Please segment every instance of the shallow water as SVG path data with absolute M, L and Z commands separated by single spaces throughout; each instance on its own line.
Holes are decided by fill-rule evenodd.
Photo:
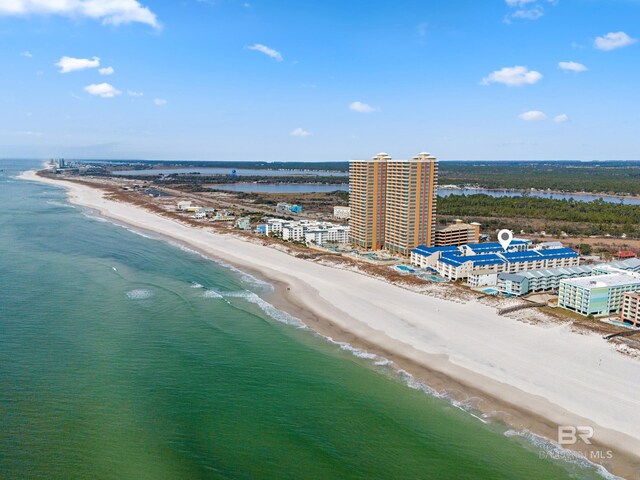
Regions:
M 244 273 L 206 260 L 193 252 L 94 218 L 80 208 L 70 208 L 61 189 L 10 178 L 28 164 L 4 161 L 0 175 L 0 387 L 0 478 L 192 479 L 197 478 L 369 478 L 506 479 L 599 478 L 594 469 L 539 458 L 540 447 L 528 438 L 506 435 L 507 427 L 483 422 L 388 366 L 388 361 L 338 342 L 331 342 L 303 327 L 298 320 L 270 305 L 258 295 L 270 287 Z

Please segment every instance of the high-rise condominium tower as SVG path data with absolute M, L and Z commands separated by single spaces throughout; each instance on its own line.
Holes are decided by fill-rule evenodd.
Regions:
M 394 160 L 386 154 L 379 154 L 371 160 L 351 162 L 350 174 L 351 232 L 353 242 L 356 247 L 374 250 L 384 248 L 393 253 L 407 255 L 419 245 L 433 246 L 436 222 L 436 207 L 438 168 L 436 158 L 426 153 L 422 153 L 409 160 Z
M 392 158 L 385 153 L 381 153 L 369 160 L 355 160 L 350 163 L 350 206 L 351 212 L 350 229 L 353 244 L 359 248 L 370 250 L 377 250 L 382 248 L 384 243 L 386 192 L 386 177 L 387 161 Z

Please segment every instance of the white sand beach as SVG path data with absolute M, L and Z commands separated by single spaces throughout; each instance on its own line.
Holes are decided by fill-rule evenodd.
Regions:
M 72 203 L 95 209 L 110 219 L 164 235 L 239 267 L 259 272 L 265 277 L 284 284 L 291 289 L 287 293 L 299 307 L 370 344 L 436 371 L 460 384 L 523 410 L 556 425 L 585 425 L 594 427 L 596 441 L 612 449 L 615 463 L 617 455 L 632 459 L 640 457 L 640 360 L 623 355 L 598 335 L 575 333 L 565 326 L 555 323 L 535 325 L 498 315 L 495 308 L 474 300 L 466 302 L 447 300 L 414 292 L 349 270 L 334 268 L 294 257 L 278 250 L 243 240 L 231 235 L 222 235 L 203 228 L 194 228 L 135 206 L 104 199 L 101 191 L 74 182 L 45 179 L 27 171 L 22 175 L 24 179 L 55 184 L 67 188 Z M 619 474 L 635 479 L 629 467 L 618 470 Z

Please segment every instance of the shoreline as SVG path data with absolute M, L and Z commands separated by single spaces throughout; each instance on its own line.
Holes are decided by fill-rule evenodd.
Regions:
M 268 299 L 275 307 L 295 316 L 319 334 L 388 359 L 396 367 L 409 373 L 417 380 L 439 392 L 445 392 L 455 401 L 470 404 L 474 410 L 486 413 L 500 412 L 492 418 L 520 430 L 525 429 L 547 438 L 555 438 L 557 425 L 592 425 L 595 429 L 594 450 L 615 449 L 612 462 L 601 462 L 609 471 L 627 478 L 639 478 L 640 458 L 632 446 L 640 441 L 640 405 L 632 385 L 640 372 L 640 362 L 622 356 L 598 336 L 569 332 L 561 326 L 537 326 L 497 315 L 493 308 L 478 302 L 463 303 L 422 295 L 355 272 L 313 263 L 230 235 L 221 235 L 202 228 L 194 228 L 132 205 L 105 199 L 101 190 L 69 181 L 46 179 L 28 171 L 19 178 L 64 187 L 72 203 L 88 207 L 117 223 L 153 233 L 180 243 L 209 257 L 216 258 L 269 281 L 275 287 Z M 592 348 L 591 352 L 615 366 L 613 385 L 626 386 L 620 398 L 608 392 L 614 391 L 601 374 L 598 378 L 602 386 L 585 385 L 586 378 L 578 378 L 566 386 L 561 381 L 569 381 L 577 374 L 588 375 L 587 366 L 574 359 L 571 369 L 565 365 L 546 365 L 539 351 L 556 335 Z M 547 347 L 547 355 L 570 364 L 572 352 L 566 346 L 561 353 Z M 513 372 L 514 357 L 526 361 L 529 356 L 528 368 Z M 557 367 L 566 370 L 558 382 L 545 382 L 545 376 L 553 376 Z M 484 343 L 489 360 L 478 354 L 478 343 Z M 473 324 L 487 320 L 486 335 Z M 619 414 L 612 412 L 619 404 L 624 406 Z M 435 318 L 428 318 L 421 312 L 430 312 Z M 539 338 L 532 343 L 529 337 L 534 334 Z M 598 395 L 592 405 L 590 395 Z M 587 414 L 570 413 L 577 410 Z

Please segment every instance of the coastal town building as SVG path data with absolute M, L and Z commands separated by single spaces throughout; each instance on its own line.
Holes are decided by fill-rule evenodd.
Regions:
M 480 284 L 489 285 L 497 283 L 497 275 L 502 272 L 513 273 L 530 270 L 555 268 L 579 265 L 579 254 L 570 248 L 562 248 L 539 249 L 532 246 L 530 240 L 514 239 L 506 251 L 498 242 L 442 247 L 429 247 L 421 246 L 411 252 L 411 264 L 421 268 L 430 268 L 445 278 L 452 280 L 469 279 L 469 283 L 477 286 Z M 488 279 L 488 275 L 496 278 Z
M 437 229 L 435 232 L 435 246 L 457 246 L 469 244 L 478 243 L 480 238 L 480 224 L 475 222 L 471 223 L 466 223 L 459 219 L 455 219 L 454 223 L 443 228 Z
M 346 220 L 350 218 L 350 207 L 346 206 L 334 206 L 333 211 L 333 216 L 335 219 Z
M 446 246 L 436 247 L 420 246 L 413 250 L 410 255 L 411 264 L 421 268 L 435 268 L 439 259 L 445 256 L 468 256 L 497 253 L 505 251 L 501 245 L 497 242 L 490 242 L 486 243 L 477 243 L 458 246 Z M 519 252 L 526 251 L 532 243 L 532 240 L 513 239 L 507 251 L 512 252 Z
M 638 328 L 640 328 L 640 293 L 636 292 L 628 292 L 623 294 L 622 303 L 622 307 L 620 317 L 620 321 Z
M 293 213 L 295 214 L 302 213 L 302 207 L 298 205 L 290 204 L 286 202 L 279 202 L 276 206 L 276 211 L 280 212 L 281 213 Z
M 436 158 L 427 153 L 422 153 L 408 160 L 395 160 L 385 153 L 381 153 L 369 160 L 360 160 L 352 161 L 350 167 L 350 203 L 352 242 L 355 247 L 370 250 L 385 249 L 391 253 L 406 256 L 419 245 L 434 246 L 435 231 L 438 167 Z
M 620 250 L 616 253 L 616 257 L 620 260 L 634 258 L 638 257 L 637 256 L 635 252 L 630 250 Z
M 235 227 L 241 230 L 251 230 L 251 222 L 250 217 L 241 217 L 237 219 L 235 223 Z
M 558 306 L 575 312 L 582 315 L 604 316 L 617 314 L 621 311 L 623 303 L 623 295 L 628 292 L 635 292 L 640 291 L 640 273 L 626 271 L 610 267 L 600 267 L 598 271 L 610 272 L 592 276 L 560 280 L 558 295 Z
M 305 243 L 310 244 L 314 244 L 318 246 L 324 246 L 327 244 L 337 244 L 342 245 L 346 244 L 350 241 L 349 232 L 349 227 L 343 226 L 334 226 L 320 226 L 313 228 L 309 228 L 304 234 Z
M 582 266 L 579 265 L 556 268 L 544 269 L 525 271 L 517 273 L 509 273 L 505 272 L 497 275 L 497 288 L 500 293 L 512 296 L 521 296 L 536 292 L 546 292 L 557 291 L 560 281 L 569 278 L 577 278 L 592 275 L 593 266 Z
M 350 228 L 347 226 L 339 225 L 329 222 L 325 222 L 306 220 L 292 221 L 275 218 L 267 219 L 265 223 L 257 226 L 256 232 L 270 236 L 278 236 L 287 241 L 302 242 L 319 246 L 323 246 L 328 243 L 341 244 L 341 245 L 350 243 Z
M 467 281 L 468 285 L 474 288 L 476 287 L 489 286 L 497 286 L 498 276 L 494 268 L 488 268 L 486 269 L 480 269 L 470 273 Z

